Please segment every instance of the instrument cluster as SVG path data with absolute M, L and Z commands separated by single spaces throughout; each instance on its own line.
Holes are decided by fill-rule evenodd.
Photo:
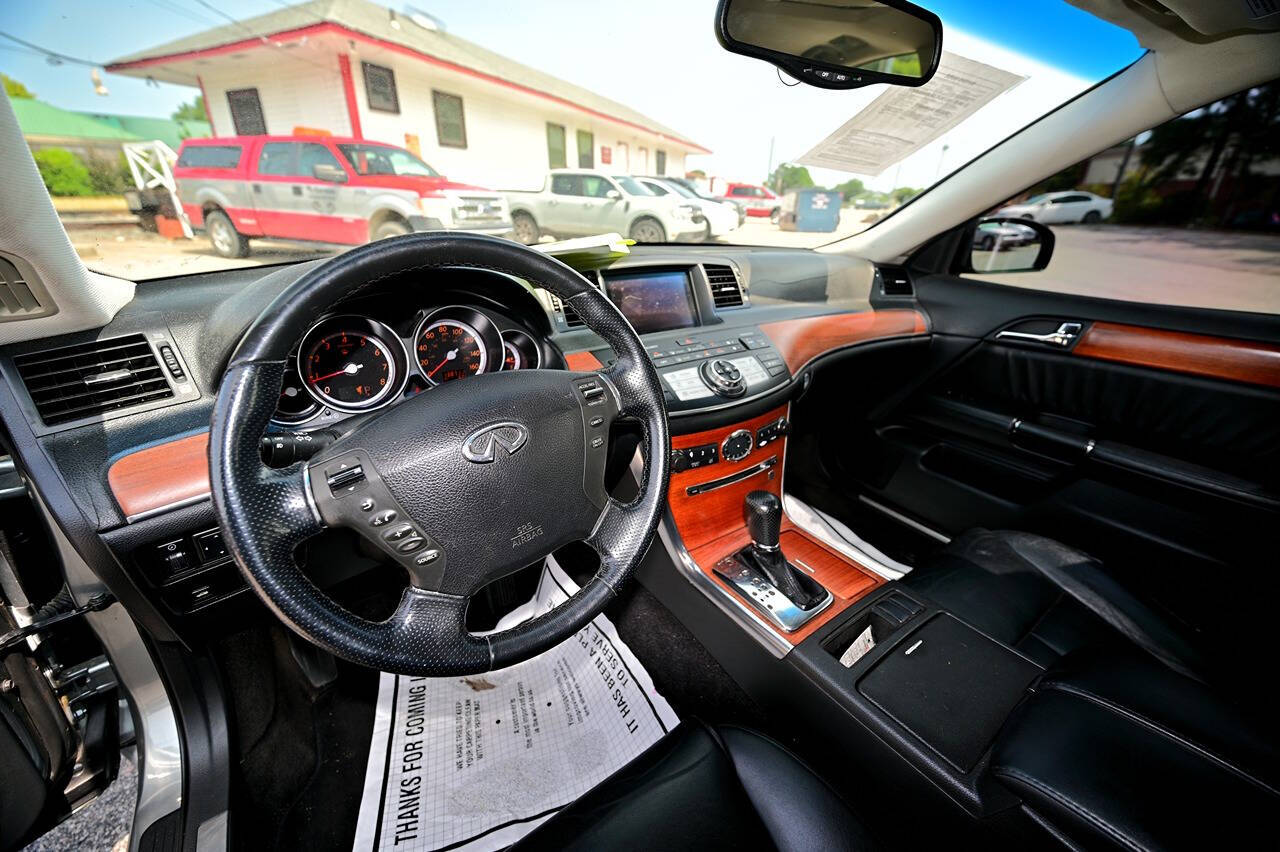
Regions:
M 273 422 L 286 427 L 321 425 L 352 415 L 377 410 L 395 401 L 439 385 L 485 373 L 549 367 L 549 344 L 544 344 L 506 318 L 467 305 L 448 305 L 420 311 L 403 323 L 388 323 L 360 314 L 337 314 L 323 317 L 304 334 L 284 381 Z

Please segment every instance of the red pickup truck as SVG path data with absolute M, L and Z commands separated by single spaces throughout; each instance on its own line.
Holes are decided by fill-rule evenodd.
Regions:
M 205 229 L 217 254 L 228 257 L 247 257 L 251 237 L 263 237 L 351 245 L 420 230 L 458 229 L 501 235 L 511 233 L 511 218 L 504 195 L 448 180 L 408 150 L 381 143 L 351 138 L 300 136 L 251 136 L 186 140 L 173 170 L 179 197 L 193 227 Z
M 766 187 L 752 184 L 730 182 L 726 184 L 723 197 L 742 206 L 748 217 L 768 217 L 775 225 L 779 222 L 781 211 L 781 199 Z

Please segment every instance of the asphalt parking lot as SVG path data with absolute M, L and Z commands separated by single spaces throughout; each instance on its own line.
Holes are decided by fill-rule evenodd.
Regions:
M 1049 268 L 1041 272 L 974 276 L 1000 283 L 1108 298 L 1259 312 L 1280 312 L 1280 235 L 1103 225 L 1093 226 L 1073 225 L 1055 226 L 1056 248 Z M 276 240 L 254 240 L 251 257 L 234 261 L 215 255 L 204 237 L 173 241 L 130 227 L 73 230 L 72 239 L 90 269 L 137 280 L 205 272 L 219 269 L 291 262 L 332 252 L 328 249 Z M 863 211 L 846 210 L 836 234 L 785 232 L 765 220 L 750 220 L 722 242 L 814 248 L 870 226 Z

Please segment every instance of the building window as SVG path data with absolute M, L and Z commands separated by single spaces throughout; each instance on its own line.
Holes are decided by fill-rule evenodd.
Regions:
M 372 110 L 394 113 L 400 112 L 394 74 L 392 69 L 362 61 L 362 68 L 365 84 L 368 107 Z
M 265 135 L 267 131 L 257 88 L 244 89 L 227 91 L 226 95 L 236 135 L 244 136 L 257 135 Z
M 553 169 L 567 167 L 566 141 L 566 131 L 565 126 L 550 123 L 546 124 L 549 166 Z
M 591 132 L 582 130 L 578 130 L 576 135 L 577 139 L 578 165 L 579 168 L 594 168 L 594 138 Z
M 442 147 L 466 148 L 467 144 L 463 101 L 461 97 L 433 90 L 432 94 L 438 142 Z
M 665 176 L 667 154 L 665 151 L 659 150 L 655 152 L 655 162 L 656 174 L 660 176 Z

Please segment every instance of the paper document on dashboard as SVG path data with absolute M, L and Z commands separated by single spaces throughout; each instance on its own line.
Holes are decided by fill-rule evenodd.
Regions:
M 1001 94 L 1027 78 L 945 51 L 934 77 L 922 87 L 890 87 L 846 123 L 798 160 L 799 164 L 833 169 L 876 177 L 896 163 L 938 138 Z
M 507 847 L 640 754 L 678 723 L 675 712 L 654 688 L 651 678 L 602 614 L 563 643 L 522 664 L 476 676 L 448 678 L 382 676 L 354 850 L 461 850 L 487 852 Z M 542 613 L 567 599 L 577 588 L 552 558 L 547 561 L 534 599 L 503 619 L 501 629 Z

